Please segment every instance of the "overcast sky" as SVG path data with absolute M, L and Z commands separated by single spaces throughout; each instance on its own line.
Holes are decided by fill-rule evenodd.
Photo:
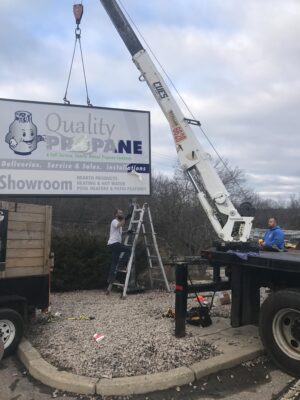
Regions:
M 299 158 L 300 147 L 300 0 L 121 0 L 162 64 L 221 155 L 232 165 L 243 169 L 250 185 L 263 196 L 276 199 L 286 199 L 292 194 L 300 194 Z M 72 12 L 73 0 L 0 0 L 1 9 L 0 16 L 0 97 L 41 101 L 62 102 L 74 43 L 74 32 L 75 22 Z M 92 105 L 151 110 L 152 148 L 152 164 L 154 170 L 171 174 L 177 159 L 176 152 L 168 125 L 146 84 L 138 81 L 139 74 L 132 62 L 129 54 L 105 12 L 99 0 L 87 0 L 82 2 L 85 8 L 81 25 L 83 50 L 90 97 Z M 75 104 L 85 104 L 86 99 L 81 67 L 77 53 L 68 98 Z M 199 138 L 207 150 L 213 154 L 199 130 Z

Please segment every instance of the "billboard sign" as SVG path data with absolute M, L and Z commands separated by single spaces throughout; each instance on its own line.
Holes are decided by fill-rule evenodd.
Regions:
M 8 195 L 77 196 L 118 195 L 150 195 L 150 112 L 143 111 L 104 108 L 0 99 L 0 194 Z

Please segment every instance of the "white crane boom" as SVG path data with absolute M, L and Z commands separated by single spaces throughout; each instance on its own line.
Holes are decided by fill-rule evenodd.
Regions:
M 144 49 L 119 6 L 116 0 L 100 0 L 132 56 L 133 61 L 141 73 L 140 80 L 145 80 L 167 119 L 170 125 L 178 156 L 181 166 L 185 170 L 197 192 L 197 196 L 213 227 L 218 236 L 222 241 L 229 242 L 244 242 L 248 241 L 252 225 L 253 217 L 249 217 L 241 216 L 231 201 L 230 196 L 219 176 L 212 164 L 210 156 L 206 153 L 198 140 L 189 123 L 200 124 L 196 121 L 187 119 L 184 116 L 167 85 L 146 50 Z

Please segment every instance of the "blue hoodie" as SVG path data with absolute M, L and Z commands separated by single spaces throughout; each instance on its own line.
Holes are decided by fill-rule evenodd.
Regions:
M 284 234 L 280 227 L 278 226 L 273 227 L 275 228 L 271 228 L 267 230 L 264 236 L 264 241 L 266 245 L 271 246 L 276 246 L 280 249 L 283 249 L 284 247 Z

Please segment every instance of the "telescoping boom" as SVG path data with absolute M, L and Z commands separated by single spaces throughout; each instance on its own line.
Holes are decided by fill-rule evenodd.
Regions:
M 118 4 L 116 0 L 100 0 L 126 46 L 129 51 L 136 66 L 141 73 L 140 80 L 146 82 L 169 122 L 181 167 L 185 170 L 191 181 L 197 193 L 198 198 L 219 238 L 223 241 L 228 242 L 245 242 L 249 239 L 253 217 L 247 217 L 241 216 L 231 201 L 229 194 L 215 169 L 212 164 L 210 157 L 203 149 L 192 129 L 190 123 L 196 123 L 198 122 L 185 118 L 164 80 L 147 52 L 143 47 Z

